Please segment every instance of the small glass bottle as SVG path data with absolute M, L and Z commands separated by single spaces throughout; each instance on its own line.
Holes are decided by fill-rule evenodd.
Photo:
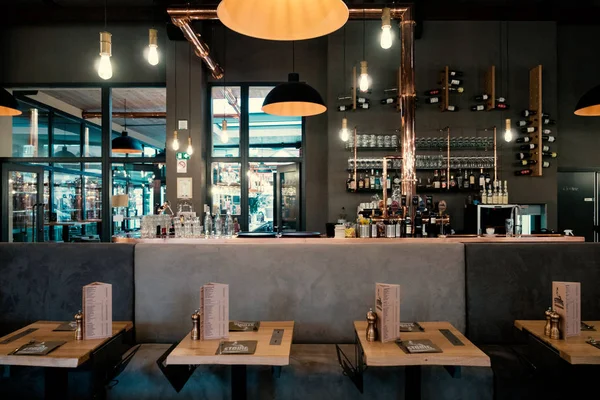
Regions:
M 204 226 L 205 230 L 205 238 L 207 239 L 211 238 L 212 234 L 213 226 L 213 220 L 211 215 L 208 211 L 205 216 Z
M 228 208 L 225 220 L 224 229 L 224 236 L 227 238 L 232 238 L 233 236 L 234 230 L 233 219 L 231 215 L 231 212 Z
M 214 221 L 214 230 L 215 238 L 221 238 L 223 233 L 223 222 L 221 218 L 220 214 L 215 214 Z

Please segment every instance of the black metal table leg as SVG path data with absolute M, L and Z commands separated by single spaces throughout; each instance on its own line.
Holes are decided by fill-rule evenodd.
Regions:
M 45 368 L 45 400 L 61 400 L 68 399 L 68 368 Z
M 246 365 L 232 365 L 231 368 L 232 375 L 231 376 L 231 395 L 232 400 L 245 400 L 247 396 L 246 368 Z
M 405 400 L 421 400 L 421 366 L 409 366 L 405 367 Z

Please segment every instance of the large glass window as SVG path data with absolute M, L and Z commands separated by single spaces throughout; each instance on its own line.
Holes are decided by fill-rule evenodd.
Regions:
M 212 135 L 212 157 L 240 157 L 240 118 L 241 112 L 240 87 L 221 86 L 212 88 Z
M 211 165 L 211 180 L 212 186 L 211 191 L 213 208 L 212 213 L 225 214 L 230 208 L 232 215 L 241 215 L 241 163 L 235 163 L 213 162 Z
M 81 137 L 82 123 L 79 121 L 61 116 L 55 116 L 53 123 L 53 136 L 54 140 L 53 147 L 53 157 L 81 157 Z
M 49 114 L 47 110 L 27 104 L 21 101 L 18 101 L 22 114 L 13 118 L 12 157 L 48 157 L 48 126 Z

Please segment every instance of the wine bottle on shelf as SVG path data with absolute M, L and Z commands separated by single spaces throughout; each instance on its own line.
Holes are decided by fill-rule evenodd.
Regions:
M 370 189 L 371 187 L 371 182 L 370 177 L 368 171 L 367 171 L 365 175 L 364 182 L 364 188 L 366 189 Z
M 520 165 L 524 166 L 533 165 L 537 164 L 537 160 L 531 159 L 522 159 L 524 160 L 520 160 Z
M 474 97 L 475 101 L 486 101 L 490 99 L 490 96 L 488 94 L 484 93 L 485 94 L 478 95 Z
M 376 184 L 374 169 L 372 169 L 371 172 L 370 185 L 370 189 L 375 189 L 375 182 Z
M 542 162 L 542 167 L 545 168 L 549 168 L 551 164 L 549 163 L 551 162 L 545 161 Z
M 536 128 L 532 126 L 527 127 L 521 128 L 521 132 L 524 133 L 532 133 L 536 131 Z
M 537 115 L 537 111 L 533 110 L 529 110 L 527 109 L 522 111 L 521 115 L 526 118 L 530 116 L 534 116 Z M 542 114 L 542 118 L 547 117 L 550 115 L 543 113 Z
M 337 106 L 337 111 L 341 112 L 348 111 L 352 109 L 352 105 L 339 105 L 341 106 Z
M 449 77 L 462 77 L 464 72 L 455 70 L 450 70 L 448 73 Z
M 465 171 L 463 179 L 463 188 L 465 189 L 469 189 L 471 186 L 469 179 L 469 175 L 467 170 L 465 168 Z
M 464 91 L 464 87 L 460 86 L 449 86 L 448 88 L 449 92 L 463 93 Z
M 543 125 L 555 125 L 556 123 L 556 121 L 554 120 L 549 119 L 551 118 L 543 118 L 542 121 Z
M 516 143 L 527 143 L 531 141 L 532 139 L 528 136 L 524 136 L 526 137 L 520 137 L 515 140 Z
M 479 189 L 484 189 L 486 181 L 485 180 L 485 175 L 482 167 L 480 170 L 480 173 L 478 179 L 478 185 Z
M 359 103 L 360 104 L 369 102 L 369 100 L 367 98 L 363 97 L 357 97 L 357 103 Z
M 528 159 L 532 157 L 532 154 L 529 152 L 525 152 L 527 153 L 519 152 L 521 153 L 517 153 L 517 159 L 520 160 Z
M 389 190 L 391 187 L 391 177 L 389 173 L 386 178 L 386 190 Z
M 473 170 L 470 171 L 468 182 L 469 186 L 471 189 L 475 189 L 475 175 L 473 171 Z M 465 187 L 466 188 L 467 188 L 466 184 Z
M 502 102 L 498 102 L 495 107 L 496 109 L 505 110 L 509 109 L 511 107 L 506 103 Z
M 358 189 L 361 190 L 365 188 L 365 182 L 362 174 L 361 173 L 359 178 L 358 185 Z
M 458 189 L 462 189 L 464 185 L 464 177 L 461 169 L 460 168 L 456 178 L 456 186 Z M 465 169 L 465 173 L 466 175 L 466 171 Z
M 441 94 L 443 89 L 432 89 L 424 92 L 424 95 L 429 96 L 437 96 Z
M 488 184 L 487 189 L 487 203 L 490 204 L 494 204 L 493 198 L 492 185 L 490 184 Z
M 527 144 L 519 146 L 519 149 L 522 150 L 532 150 L 537 148 L 537 144 L 532 143 L 528 143 L 530 144 Z
M 485 187 L 481 187 L 480 189 L 480 193 L 481 203 L 484 204 L 488 204 L 487 197 L 487 193 Z
M 542 140 L 550 142 L 555 142 L 556 140 L 557 139 L 553 136 L 546 135 L 542 135 Z
M 549 135 L 553 132 L 549 129 L 543 129 L 542 132 L 543 135 Z
M 529 126 L 533 124 L 533 121 L 522 120 L 518 120 L 516 124 L 518 127 L 522 127 Z
M 475 111 L 473 112 L 480 111 L 485 111 L 486 106 L 483 104 L 479 104 L 471 107 L 471 111 Z
M 498 97 L 497 99 L 496 97 L 496 102 L 499 103 L 504 103 L 506 102 L 506 98 L 502 97 Z
M 354 180 L 352 177 L 352 174 L 349 174 L 346 183 L 346 190 L 350 192 L 351 192 L 355 191 Z
M 441 100 L 441 98 L 437 96 L 433 97 L 432 97 L 425 99 L 425 103 L 428 104 L 435 104 L 440 102 Z
M 517 176 L 528 176 L 532 174 L 533 172 L 533 170 L 531 169 L 521 169 L 523 170 L 516 171 L 515 174 Z
M 451 86 L 461 86 L 463 82 L 461 79 L 451 78 L 448 80 L 448 84 Z
M 446 109 L 445 111 L 451 112 L 455 112 L 459 111 L 459 107 L 457 106 L 449 105 Z
M 368 102 L 363 102 L 365 103 L 361 103 L 356 107 L 363 109 L 369 109 L 370 107 L 370 103 Z
M 558 157 L 556 152 L 551 152 L 543 151 L 542 154 L 543 157 L 554 158 Z
M 397 103 L 398 98 L 396 97 L 390 97 L 380 100 L 380 104 L 384 105 L 389 104 L 393 104 Z

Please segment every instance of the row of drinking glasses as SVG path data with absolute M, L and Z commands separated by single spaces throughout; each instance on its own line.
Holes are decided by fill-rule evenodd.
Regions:
M 398 146 L 398 135 L 387 135 L 365 134 L 356 135 L 356 143 L 357 147 L 374 148 L 394 148 Z M 346 143 L 347 147 L 354 147 L 354 136 L 350 135 L 349 139 Z
M 450 162 L 450 168 L 455 169 L 465 169 L 481 168 L 488 169 L 494 167 L 494 157 L 490 156 L 480 156 L 464 157 L 451 157 Z
M 356 165 L 357 169 L 383 169 L 383 158 L 356 158 Z M 392 169 L 397 169 L 401 168 L 402 164 L 402 160 L 398 159 L 391 159 L 387 161 L 387 168 Z M 353 169 L 355 158 L 348 158 L 348 169 Z
M 142 219 L 141 223 L 140 232 L 142 238 L 155 238 L 157 234 L 157 227 L 161 226 L 161 232 L 164 227 L 168 233 L 171 223 L 171 216 L 167 215 L 145 215 Z
M 450 137 L 450 148 L 465 148 L 469 149 L 482 148 L 493 148 L 493 137 Z M 448 148 L 448 137 L 417 137 L 415 140 L 415 146 L 420 149 Z
M 189 218 L 185 218 L 183 222 L 180 220 L 175 220 L 174 224 L 175 234 L 175 238 L 200 238 L 204 237 L 203 231 L 203 227 L 200 221 L 200 217 L 193 217 Z

